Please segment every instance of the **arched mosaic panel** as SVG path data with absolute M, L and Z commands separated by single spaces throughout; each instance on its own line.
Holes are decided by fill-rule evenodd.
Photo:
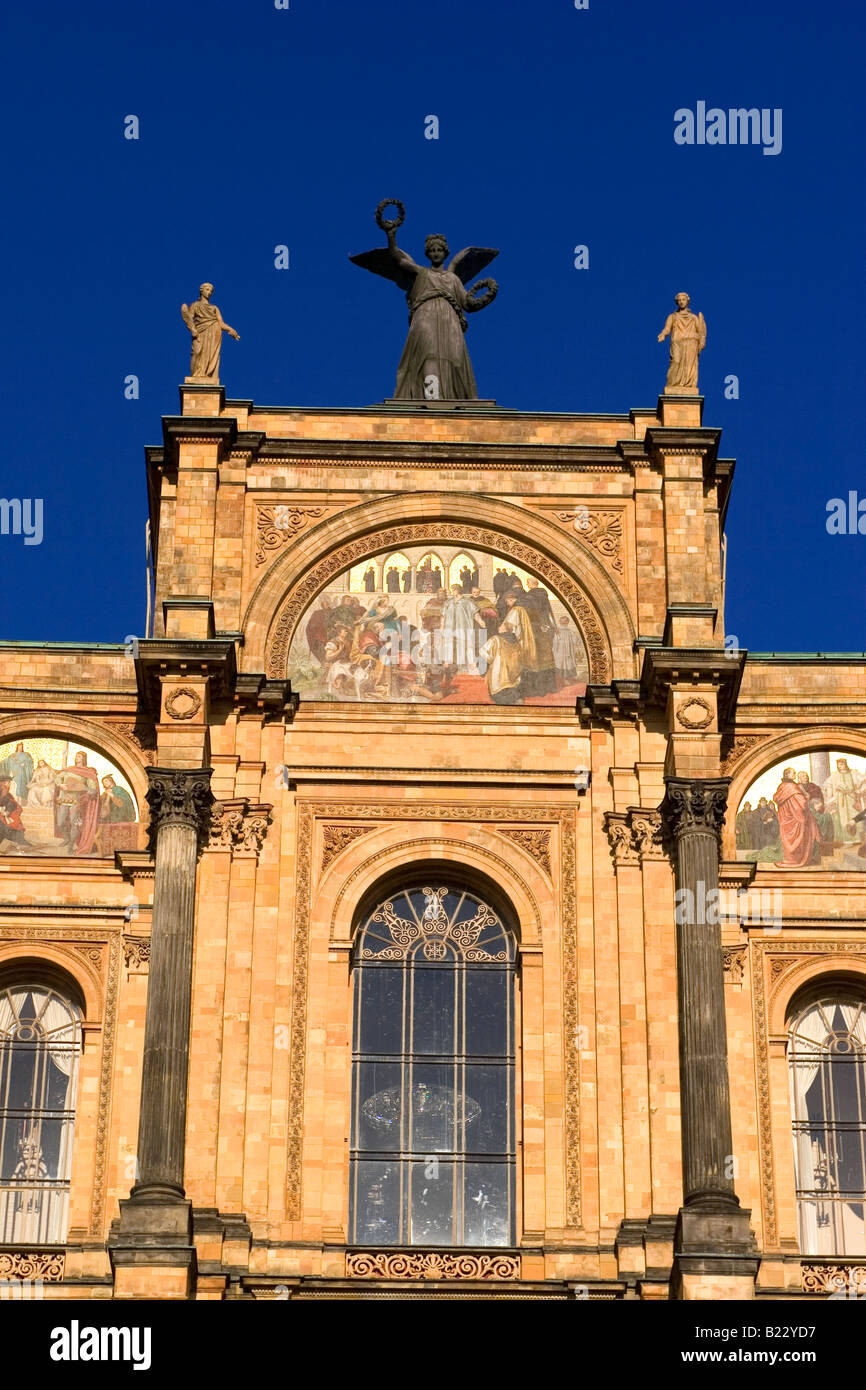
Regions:
M 339 575 L 317 596 L 300 618 L 289 651 L 287 673 L 302 699 L 326 701 L 379 701 L 446 704 L 556 705 L 572 708 L 590 676 L 584 640 L 572 614 L 554 591 L 507 557 L 463 546 L 440 547 L 434 558 L 428 544 L 375 555 Z
M 738 859 L 792 869 L 801 868 L 866 872 L 866 757 L 826 748 L 786 757 L 756 777 L 741 800 L 736 815 L 736 841 Z
M 138 810 L 132 789 L 117 765 L 93 748 L 58 737 L 40 736 L 18 738 L 0 745 L 0 854 L 57 855 L 72 857 L 113 857 L 116 850 L 138 849 Z

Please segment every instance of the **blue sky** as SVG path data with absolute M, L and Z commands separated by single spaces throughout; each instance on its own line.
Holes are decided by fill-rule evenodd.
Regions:
M 710 327 L 701 369 L 706 424 L 723 427 L 722 454 L 739 459 L 729 522 L 727 629 L 753 650 L 863 650 L 865 536 L 826 534 L 827 500 L 866 488 L 862 449 L 863 10 L 851 4 L 596 0 L 578 12 L 571 0 L 441 0 L 430 7 L 393 0 L 311 0 L 184 3 L 6 6 L 3 22 L 4 286 L 2 353 L 6 442 L 0 466 L 0 496 L 44 499 L 44 543 L 1 535 L 0 637 L 119 641 L 144 626 L 144 445 L 161 441 L 160 415 L 176 413 L 190 343 L 178 310 L 205 278 L 241 342 L 224 341 L 222 376 L 229 395 L 279 405 L 364 405 L 390 396 L 405 331 L 405 305 L 398 289 L 351 266 L 346 256 L 381 241 L 372 214 L 380 197 L 398 195 L 408 207 L 400 244 L 420 256 L 426 232 L 444 230 L 452 245 L 498 245 L 498 301 L 470 321 L 470 349 L 481 395 L 520 409 L 617 412 L 653 404 L 664 382 L 667 350 L 655 341 L 676 291 L 685 287 Z M 674 112 L 702 100 L 709 106 L 783 109 L 782 153 L 766 157 L 759 147 L 675 145 Z M 274 269 L 275 245 L 289 245 L 290 270 Z M 124 117 L 139 116 L 140 140 L 124 140 Z M 140 400 L 124 400 L 126 375 L 140 377 Z M 589 246 L 589 270 L 574 269 L 574 245 Z M 440 118 L 439 141 L 423 138 L 428 114 Z M 724 399 L 727 375 L 739 377 L 739 400 Z

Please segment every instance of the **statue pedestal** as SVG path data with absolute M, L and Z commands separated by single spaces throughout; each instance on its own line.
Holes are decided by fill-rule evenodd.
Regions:
M 420 399 L 386 398 L 382 403 L 374 408 L 406 412 L 424 411 L 463 411 L 504 412 L 505 408 L 498 406 L 494 399 Z
M 186 416 L 215 417 L 221 415 L 225 402 L 225 387 L 216 380 L 186 376 L 179 389 L 181 413 Z

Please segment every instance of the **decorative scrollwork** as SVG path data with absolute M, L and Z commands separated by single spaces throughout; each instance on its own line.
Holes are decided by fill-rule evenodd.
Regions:
M 35 1252 L 31 1253 L 0 1251 L 0 1281 L 24 1281 L 61 1282 L 64 1276 L 66 1252 Z
M 402 1279 L 473 1280 L 495 1281 L 520 1279 L 520 1256 L 507 1254 L 454 1254 L 437 1251 L 429 1252 L 414 1251 L 401 1253 L 377 1252 L 346 1252 L 346 1278 Z
M 256 507 L 256 539 L 255 562 L 258 567 L 272 554 L 280 549 L 303 529 L 326 514 L 331 509 L 326 506 L 275 505 Z
M 151 942 L 150 937 L 128 937 L 123 939 L 123 946 L 126 969 L 141 971 L 143 967 L 149 963 L 151 955 Z
M 866 1296 L 866 1264 L 842 1263 L 803 1263 L 801 1267 L 803 1289 L 804 1293 L 828 1296 L 837 1295 L 860 1298 Z
M 551 834 L 550 830 L 543 830 L 516 828 L 501 828 L 499 832 L 515 842 L 529 854 L 542 868 L 549 877 L 552 872 L 550 853 L 550 844 Z
M 558 510 L 555 514 L 559 521 L 570 523 L 582 542 L 597 552 L 608 564 L 613 571 L 621 576 L 625 572 L 622 552 L 623 530 L 623 512 L 619 510 L 595 510 L 582 505 L 573 510 Z
M 246 797 L 234 800 L 215 802 L 212 809 L 208 845 L 209 849 L 229 849 L 236 853 L 249 852 L 259 857 L 270 820 L 272 807 L 268 804 L 251 804 Z
M 358 838 L 369 833 L 373 827 L 367 826 L 324 825 L 323 830 L 323 841 L 321 867 L 322 872 L 352 843 Z
M 371 915 L 370 922 L 386 926 L 395 945 L 376 952 L 365 947 L 362 952 L 363 959 L 404 959 L 418 942 L 423 940 L 423 955 L 428 960 L 443 960 L 446 954 L 446 943 L 450 944 L 459 955 L 476 962 L 506 961 L 507 953 L 503 950 L 492 955 L 476 945 L 484 927 L 498 925 L 498 918 L 486 904 L 479 904 L 475 916 L 467 921 L 457 921 L 447 915 L 442 903 L 449 890 L 444 887 L 433 889 L 426 887 L 422 889 L 426 904 L 419 923 L 395 914 L 393 901 L 386 901 Z

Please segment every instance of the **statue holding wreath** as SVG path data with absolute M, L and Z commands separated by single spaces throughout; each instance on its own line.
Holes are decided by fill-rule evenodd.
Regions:
M 383 199 L 376 211 L 376 222 L 387 235 L 387 246 L 349 257 L 352 262 L 399 285 L 406 293 L 409 310 L 409 331 L 397 374 L 395 399 L 478 399 L 478 392 L 464 337 L 467 327 L 466 315 L 486 307 L 495 298 L 499 288 L 493 279 L 480 280 L 469 290 L 466 284 L 498 255 L 497 249 L 468 247 L 456 254 L 446 267 L 449 250 L 445 237 L 439 233 L 427 237 L 424 249 L 431 266 L 422 267 L 396 245 L 396 233 L 405 218 L 405 208 L 398 199 Z M 398 208 L 398 217 L 386 220 L 382 214 L 389 205 Z

